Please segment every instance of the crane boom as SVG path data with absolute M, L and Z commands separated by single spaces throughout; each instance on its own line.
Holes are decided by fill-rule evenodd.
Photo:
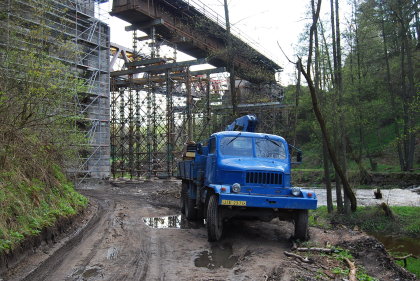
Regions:
M 236 119 L 236 120 L 226 127 L 225 131 L 236 131 L 251 132 L 255 132 L 258 121 L 257 117 L 254 115 L 245 115 L 243 116 Z

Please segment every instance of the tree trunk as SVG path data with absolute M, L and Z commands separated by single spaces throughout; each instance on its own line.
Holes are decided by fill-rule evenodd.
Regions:
M 335 27 L 336 35 L 336 62 L 337 66 L 336 71 L 337 80 L 336 87 L 337 85 L 338 103 L 339 123 L 337 128 L 339 135 L 339 146 L 338 151 L 340 151 L 339 156 L 339 160 L 344 173 L 347 173 L 346 148 L 346 138 L 344 109 L 343 98 L 343 83 L 342 72 L 341 49 L 341 35 L 340 30 L 339 7 L 339 1 L 335 0 L 335 21 L 336 29 Z M 350 213 L 350 203 L 348 198 L 347 193 L 344 193 L 344 210 L 346 214 Z
M 335 94 L 335 99 L 339 98 L 339 86 L 340 88 L 339 82 L 338 69 L 339 67 L 337 57 L 338 59 L 337 52 L 336 28 L 335 15 L 334 0 L 330 0 L 331 22 L 332 37 L 333 59 L 333 67 L 334 65 L 333 71 L 334 75 L 333 84 Z M 340 113 L 338 113 L 339 117 L 337 123 L 337 119 L 334 119 L 334 125 L 333 123 L 334 133 L 334 141 L 335 151 L 340 151 L 340 143 L 341 133 L 339 128 L 340 118 Z M 344 207 L 343 202 L 341 191 L 341 182 L 337 173 L 335 176 L 336 187 L 337 205 L 338 212 L 342 212 Z M 334 109 L 333 111 L 336 112 L 340 110 L 340 107 L 337 111 L 337 104 L 339 108 L 339 100 L 333 103 Z M 340 163 L 342 163 L 340 155 L 339 154 L 337 158 Z
M 329 163 L 328 154 L 326 146 L 325 141 L 322 141 L 323 145 L 323 150 L 322 154 L 324 166 L 324 176 L 326 188 L 327 198 L 327 208 L 329 213 L 333 213 L 333 206 L 332 199 L 331 184 L 329 172 Z M 314 33 L 315 45 L 315 58 L 314 62 L 315 68 L 315 87 L 316 93 L 318 97 L 321 101 L 324 100 L 320 97 L 321 93 L 320 64 L 320 54 L 319 47 L 318 32 L 318 28 L 316 28 Z M 315 12 L 314 1 L 312 4 L 312 10 L 314 14 Z
M 385 23 L 384 14 L 383 3 L 381 3 L 381 22 L 382 34 L 384 54 L 386 69 L 386 83 L 388 90 L 390 99 L 390 103 L 391 109 L 393 114 L 392 114 L 394 122 L 394 132 L 397 139 L 397 152 L 401 171 L 404 170 L 404 158 L 401 145 L 401 139 L 399 121 L 398 123 L 399 116 L 395 99 L 395 95 L 393 87 L 391 81 L 391 74 L 389 60 L 387 42 L 387 37 L 385 33 Z
M 299 64 L 297 64 L 297 80 L 295 96 L 295 106 L 294 125 L 294 130 L 293 145 L 296 146 L 297 131 L 297 127 L 298 113 L 299 100 L 301 89 L 301 71 L 299 67 Z
M 230 26 L 229 13 L 227 0 L 224 0 L 224 6 L 226 23 L 226 27 L 227 47 L 229 60 L 228 65 L 229 70 L 230 74 L 230 89 L 231 97 L 232 109 L 232 113 L 233 117 L 236 117 L 237 109 L 237 105 L 235 81 L 234 55 L 233 49 L 232 36 L 230 30 Z
M 332 213 L 333 211 L 332 189 L 331 185 L 329 163 L 329 159 L 327 147 L 326 143 L 323 139 L 323 156 L 324 176 L 326 188 L 327 198 L 327 205 L 328 213 Z
M 312 63 L 313 41 L 314 32 L 317 27 L 317 23 L 319 16 L 321 4 L 321 0 L 318 0 L 316 11 L 313 15 L 313 22 L 310 29 L 309 44 L 309 51 L 307 65 L 307 70 L 304 69 L 300 58 L 297 63 L 300 64 L 300 68 L 307 82 L 310 91 L 313 108 L 316 117 L 319 124 L 321 128 L 322 134 L 327 146 L 328 151 L 334 167 L 336 171 L 343 183 L 344 191 L 348 197 L 350 201 L 351 205 L 351 210 L 356 212 L 357 206 L 357 201 L 355 195 L 348 182 L 347 178 L 345 174 L 341 168 L 337 160 L 336 154 L 332 146 L 326 124 L 319 107 L 318 103 L 318 99 L 316 95 L 316 90 L 310 74 L 311 65 Z

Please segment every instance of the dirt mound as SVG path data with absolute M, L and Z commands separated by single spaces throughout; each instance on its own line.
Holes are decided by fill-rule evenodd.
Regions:
M 362 265 L 366 270 L 369 275 L 374 276 L 379 280 L 417 280 L 414 274 L 409 272 L 395 263 L 391 257 L 387 252 L 383 244 L 374 238 L 372 237 L 364 237 L 354 241 L 345 241 L 338 245 L 349 250 L 356 259 L 356 264 Z

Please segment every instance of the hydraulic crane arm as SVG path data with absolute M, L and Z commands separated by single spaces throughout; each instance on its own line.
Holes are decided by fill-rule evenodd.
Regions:
M 228 131 L 238 131 L 251 132 L 255 132 L 258 121 L 257 117 L 254 115 L 246 115 L 236 119 L 234 122 L 227 126 L 225 130 Z

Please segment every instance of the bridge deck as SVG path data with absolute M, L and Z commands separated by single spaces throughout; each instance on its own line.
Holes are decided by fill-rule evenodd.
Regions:
M 132 24 L 131 28 L 138 29 L 150 35 L 151 31 L 151 26 L 155 26 L 156 33 L 164 39 L 175 44 L 179 50 L 197 58 L 207 58 L 211 64 L 217 67 L 227 66 L 228 62 L 228 56 L 226 48 L 226 32 L 223 26 L 208 17 L 194 7 L 182 0 L 114 0 L 111 14 L 120 18 Z M 243 41 L 236 37 L 233 37 L 234 57 L 235 70 L 238 76 L 251 82 L 273 81 L 275 72 L 281 71 L 281 67 Z

